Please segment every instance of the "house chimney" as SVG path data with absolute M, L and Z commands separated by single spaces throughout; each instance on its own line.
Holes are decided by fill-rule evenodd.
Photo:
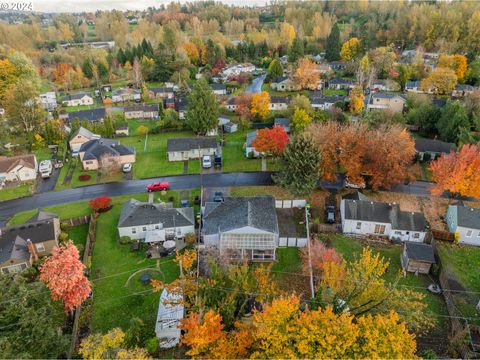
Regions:
M 37 261 L 39 257 L 37 251 L 35 247 L 29 238 L 28 240 L 27 238 L 27 246 L 32 258 L 33 258 L 34 262 L 36 259 Z

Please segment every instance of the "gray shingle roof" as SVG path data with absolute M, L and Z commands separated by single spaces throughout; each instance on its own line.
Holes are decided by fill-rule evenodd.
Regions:
M 272 80 L 272 83 L 279 83 L 284 81 L 288 79 L 288 77 L 286 76 L 279 76 L 281 77 L 277 77 Z
M 167 87 L 153 87 L 149 89 L 152 92 L 156 94 L 157 93 L 173 93 L 173 88 Z
M 79 92 L 79 93 L 67 95 L 61 98 L 61 102 L 65 101 L 76 100 L 82 99 L 84 96 L 88 96 L 91 97 L 91 96 L 83 92 Z
M 143 103 L 139 104 L 135 103 L 136 104 L 129 104 L 125 105 L 124 110 L 124 112 L 134 112 L 138 111 L 149 112 L 156 112 L 158 115 L 159 109 L 159 104 L 154 104 L 156 103 L 149 104 Z
M 406 88 L 420 87 L 420 81 L 406 81 L 405 85 L 405 89 Z
M 406 101 L 404 96 L 403 94 L 389 93 L 375 92 L 377 93 L 372 93 L 372 99 L 376 98 L 385 99 L 391 99 L 397 97 L 401 98 Z
M 69 121 L 73 120 L 77 118 L 81 120 L 85 119 L 91 122 L 94 121 L 99 121 L 104 119 L 106 113 L 105 108 L 94 108 L 96 109 L 78 110 L 80 111 L 71 112 L 67 113 Z
M 118 227 L 124 227 L 137 226 L 162 223 L 165 228 L 169 228 L 194 225 L 195 221 L 193 208 L 174 208 L 168 207 L 164 208 L 161 204 L 154 204 L 142 202 L 134 199 L 131 199 L 123 206 L 118 224 Z
M 350 79 L 339 78 L 335 78 L 330 80 L 329 79 L 329 84 L 345 84 L 349 85 L 353 84 L 353 81 Z
M 415 147 L 416 151 L 421 152 L 449 153 L 455 148 L 455 145 L 452 143 L 445 142 L 435 139 L 416 138 L 415 141 Z
M 431 245 L 423 243 L 414 242 L 410 242 L 406 241 L 405 244 L 407 255 L 409 259 L 427 262 L 434 264 L 435 260 L 433 249 Z
M 283 126 L 287 128 L 290 126 L 290 120 L 286 118 L 275 118 L 274 121 L 274 125 Z
M 480 208 L 472 208 L 468 206 L 464 205 L 451 205 L 457 207 L 457 222 L 458 226 L 474 229 L 480 230 Z
M 257 133 L 256 131 L 252 131 L 247 134 L 246 141 L 246 145 L 247 147 L 251 147 L 254 140 L 256 139 Z
M 271 99 L 271 103 L 278 103 L 276 104 L 284 103 L 289 104 L 291 100 L 291 98 L 287 96 L 272 96 Z
M 26 256 L 28 257 L 15 258 L 20 259 L 28 260 L 30 256 L 26 247 L 26 240 L 30 240 L 33 244 L 55 239 L 55 228 L 53 220 L 49 219 L 50 220 L 41 221 L 15 226 L 3 228 L 1 229 L 0 242 L 0 264 L 8 260 L 14 256 Z M 22 242 L 19 238 L 24 240 Z
M 199 148 L 202 149 L 217 148 L 217 142 L 215 137 L 193 137 L 191 138 L 172 138 L 167 140 L 167 152 L 188 151 Z
M 372 201 L 368 197 L 359 191 L 355 191 L 342 197 L 342 199 L 359 200 L 368 201 Z
M 386 223 L 392 224 L 392 228 L 396 230 L 417 231 L 424 231 L 427 225 L 425 217 L 422 213 L 410 212 L 401 211 L 398 204 L 391 204 L 379 202 L 375 202 L 368 200 L 358 200 L 345 198 L 345 218 L 351 220 L 356 220 L 373 222 Z
M 82 160 L 99 160 L 103 156 L 107 155 L 112 156 L 119 156 L 124 155 L 135 154 L 135 150 L 133 147 L 127 146 L 120 144 L 117 140 L 107 139 L 102 138 L 100 139 L 94 139 L 87 142 L 81 145 L 79 152 L 85 152 Z
M 90 131 L 87 129 L 83 127 L 80 127 L 73 133 L 71 137 L 72 139 L 79 135 L 80 135 L 89 139 L 92 139 L 94 136 L 94 134 Z
M 226 90 L 226 85 L 224 84 L 210 84 L 211 88 L 214 90 Z
M 257 196 L 253 197 L 226 197 L 223 203 L 206 203 L 203 219 L 203 234 L 208 235 L 238 229 L 248 226 L 273 233 L 278 234 L 278 223 L 275 205 L 275 198 L 272 196 Z

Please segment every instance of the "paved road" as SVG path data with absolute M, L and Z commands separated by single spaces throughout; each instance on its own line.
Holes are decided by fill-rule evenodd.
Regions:
M 247 87 L 245 91 L 248 93 L 258 93 L 262 91 L 262 86 L 264 81 L 266 77 L 266 74 L 264 74 L 253 79 L 249 85 Z
M 92 199 L 102 195 L 114 196 L 143 193 L 147 184 L 152 182 L 152 180 L 135 180 L 129 181 L 88 186 L 78 188 L 52 192 L 36 194 L 32 196 L 0 202 L 0 223 L 7 221 L 13 214 L 27 210 L 47 207 L 55 205 Z M 203 174 L 203 187 L 221 187 L 262 185 L 265 186 L 272 185 L 271 173 L 267 172 L 250 172 L 246 173 L 225 173 Z M 200 175 L 181 175 L 168 177 L 158 178 L 159 181 L 168 181 L 172 190 L 194 189 L 200 187 Z

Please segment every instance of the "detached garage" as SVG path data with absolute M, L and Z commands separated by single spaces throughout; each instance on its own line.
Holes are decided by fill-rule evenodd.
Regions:
M 416 273 L 417 272 L 423 274 L 428 274 L 430 270 L 432 264 L 435 264 L 435 259 L 433 249 L 431 245 L 423 243 L 411 242 L 404 242 L 404 249 L 401 255 L 401 260 L 402 268 L 407 271 Z

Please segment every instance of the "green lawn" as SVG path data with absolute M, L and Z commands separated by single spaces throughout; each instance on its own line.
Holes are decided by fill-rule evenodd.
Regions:
M 406 277 L 402 277 L 399 281 L 399 286 L 403 285 L 410 289 L 426 295 L 424 300 L 427 304 L 429 309 L 432 313 L 446 315 L 447 311 L 446 306 L 443 300 L 443 297 L 430 293 L 426 288 L 431 281 L 423 277 L 415 275 L 411 273 L 407 273 Z M 385 281 L 393 282 L 401 270 L 400 255 L 403 249 L 403 245 L 384 245 L 382 246 L 376 246 L 372 248 L 374 252 L 379 252 L 384 258 L 388 260 L 390 264 L 384 276 Z M 327 241 L 342 255 L 345 260 L 350 261 L 354 259 L 355 254 L 360 255 L 364 245 L 357 239 L 341 235 L 335 235 L 329 237 Z M 436 316 L 437 328 L 444 329 L 447 325 L 445 317 Z
M 15 187 L 4 188 L 0 190 L 0 202 L 16 198 L 18 198 L 31 195 L 33 190 L 33 184 L 31 183 L 22 183 Z
M 223 164 L 223 171 L 227 172 L 242 171 L 261 171 L 261 159 L 249 159 L 244 156 L 244 150 L 243 146 L 245 142 L 247 133 L 251 130 L 241 130 L 237 132 L 228 134 L 225 135 L 225 143 L 222 150 Z
M 43 148 L 35 150 L 33 152 L 35 155 L 38 163 L 39 163 L 43 160 L 50 160 L 51 158 L 52 153 L 50 149 L 48 148 Z
M 72 240 L 79 250 L 80 254 L 80 258 L 82 258 L 83 254 L 83 252 L 85 249 L 86 240 L 88 232 L 89 224 L 87 223 L 88 224 L 84 224 L 68 228 L 67 231 L 70 240 Z
M 37 209 L 34 209 L 18 213 L 11 217 L 7 224 L 9 226 L 23 224 L 28 220 L 37 214 L 38 210 Z
M 328 88 L 323 90 L 323 94 L 326 96 L 335 95 L 344 95 L 346 96 L 348 94 L 346 90 L 342 90 L 328 89 Z
M 145 323 L 149 332 L 147 338 L 154 335 L 155 322 L 160 294 L 152 292 L 150 285 L 143 285 L 140 281 L 140 276 L 146 272 L 153 278 L 168 282 L 173 281 L 179 274 L 178 268 L 172 257 L 161 259 L 157 265 L 157 260 L 145 259 L 144 250 L 135 253 L 130 251 L 130 245 L 119 245 L 118 240 L 118 235 L 116 227 L 121 209 L 121 205 L 116 205 L 108 212 L 100 215 L 97 224 L 97 232 L 92 262 L 92 279 L 94 283 L 94 295 L 92 328 L 93 332 L 105 332 L 114 327 L 120 327 L 126 330 L 129 326 L 130 320 L 135 317 L 142 319 Z M 138 272 L 136 271 L 146 268 L 150 269 Z

